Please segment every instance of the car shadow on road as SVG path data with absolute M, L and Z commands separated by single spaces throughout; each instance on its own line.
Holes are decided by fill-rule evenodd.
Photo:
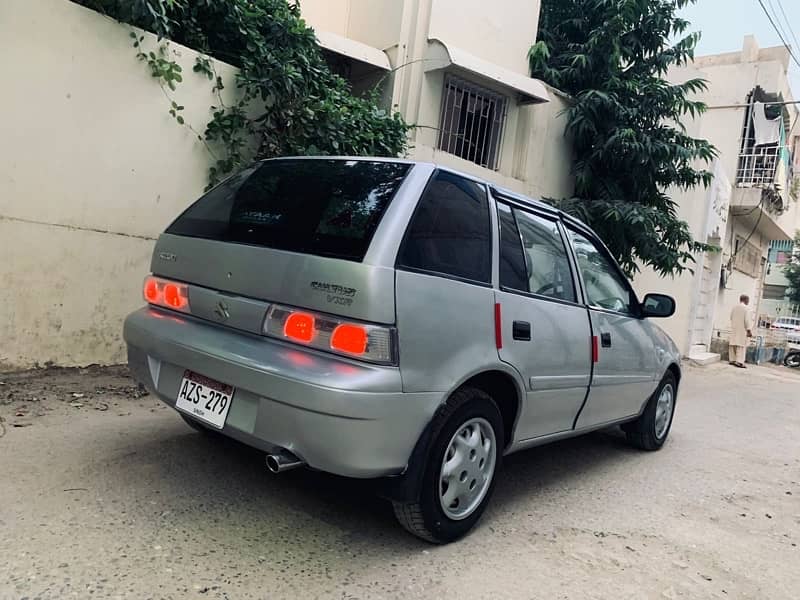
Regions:
M 164 505 L 158 509 L 170 511 L 173 525 L 182 523 L 188 527 L 197 519 L 194 509 L 202 511 L 208 506 L 225 506 L 213 518 L 219 529 L 242 527 L 243 523 L 258 523 L 260 517 L 271 523 L 258 530 L 263 542 L 277 551 L 287 540 L 286 531 L 302 533 L 303 528 L 312 528 L 315 537 L 327 539 L 327 543 L 346 541 L 350 548 L 361 547 L 364 552 L 374 552 L 376 547 L 384 547 L 389 555 L 426 545 L 406 534 L 395 521 L 390 503 L 377 496 L 370 482 L 343 478 L 306 469 L 299 469 L 275 475 L 266 469 L 263 453 L 227 438 L 169 427 L 158 434 L 149 431 L 127 432 L 125 452 L 109 446 L 104 471 L 116 489 L 136 494 L 144 490 L 155 490 Z M 600 469 L 609 461 L 624 461 L 631 451 L 617 434 L 601 432 L 524 451 L 507 458 L 489 512 L 483 520 L 482 526 L 501 516 L 508 507 L 523 501 L 535 510 L 537 496 L 553 490 L 573 487 L 582 475 Z

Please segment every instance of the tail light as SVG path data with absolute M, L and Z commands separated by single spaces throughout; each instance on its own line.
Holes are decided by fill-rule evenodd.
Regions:
M 353 322 L 328 315 L 313 313 L 279 305 L 272 305 L 268 311 L 263 328 L 264 333 L 270 337 L 287 340 L 321 350 L 380 364 L 396 364 L 396 359 L 394 330 L 392 328 Z
M 186 313 L 190 313 L 188 290 L 188 286 L 182 283 L 178 283 L 152 276 L 148 276 L 144 281 L 143 290 L 144 299 L 150 304 Z

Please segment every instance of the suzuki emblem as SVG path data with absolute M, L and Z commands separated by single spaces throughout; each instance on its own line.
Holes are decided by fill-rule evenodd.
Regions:
M 223 321 L 228 320 L 230 317 L 229 306 L 224 302 L 226 301 L 220 300 L 214 310 L 214 312 L 219 319 Z

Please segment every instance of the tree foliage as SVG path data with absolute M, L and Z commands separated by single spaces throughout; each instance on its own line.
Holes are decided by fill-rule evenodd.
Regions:
M 783 267 L 783 273 L 789 283 L 787 292 L 788 298 L 793 304 L 800 305 L 800 231 L 795 233 L 794 246 L 791 259 L 787 265 Z
M 330 71 L 317 44 L 314 32 L 301 18 L 299 6 L 286 0 L 74 0 L 79 3 L 238 67 L 239 71 L 235 84 L 241 93 L 235 104 L 226 106 L 218 93 L 219 103 L 211 107 L 211 118 L 203 134 L 206 141 L 226 151 L 210 172 L 211 183 L 253 159 L 287 155 L 359 155 L 396 156 L 406 151 L 408 126 L 397 113 L 392 114 L 380 107 L 377 89 L 361 98 L 353 94 L 347 81 Z M 140 46 L 142 40 L 133 33 L 139 58 L 147 62 L 153 74 L 173 90 L 182 79 L 181 67 L 162 53 L 144 52 Z M 214 71 L 213 62 L 200 56 L 194 69 L 197 74 L 208 77 L 218 92 L 227 84 Z M 182 107 L 173 102 L 169 112 L 183 124 Z
M 685 65 L 692 60 L 699 34 L 685 34 L 689 23 L 678 16 L 677 11 L 695 0 L 542 0 L 539 39 L 528 54 L 533 75 L 571 95 L 575 101 L 567 110 L 567 132 L 574 146 L 575 198 L 552 201 L 563 209 L 587 222 L 598 232 L 629 275 L 637 272 L 640 264 L 649 265 L 662 275 L 681 273 L 692 266 L 694 252 L 708 247 L 694 240 L 686 222 L 680 220 L 670 194 L 700 185 L 708 186 L 713 175 L 701 166 L 714 158 L 716 151 L 707 141 L 690 137 L 680 121 L 686 116 L 697 116 L 706 109 L 703 103 L 692 99 L 692 95 L 705 89 L 705 81 L 695 78 L 676 85 L 665 80 L 669 67 Z

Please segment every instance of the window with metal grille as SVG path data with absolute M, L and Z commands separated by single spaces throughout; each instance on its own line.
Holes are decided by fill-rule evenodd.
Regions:
M 508 107 L 508 98 L 502 95 L 467 81 L 448 75 L 445 81 L 442 105 L 438 148 L 484 167 L 495 170 L 499 169 L 499 159 Z

